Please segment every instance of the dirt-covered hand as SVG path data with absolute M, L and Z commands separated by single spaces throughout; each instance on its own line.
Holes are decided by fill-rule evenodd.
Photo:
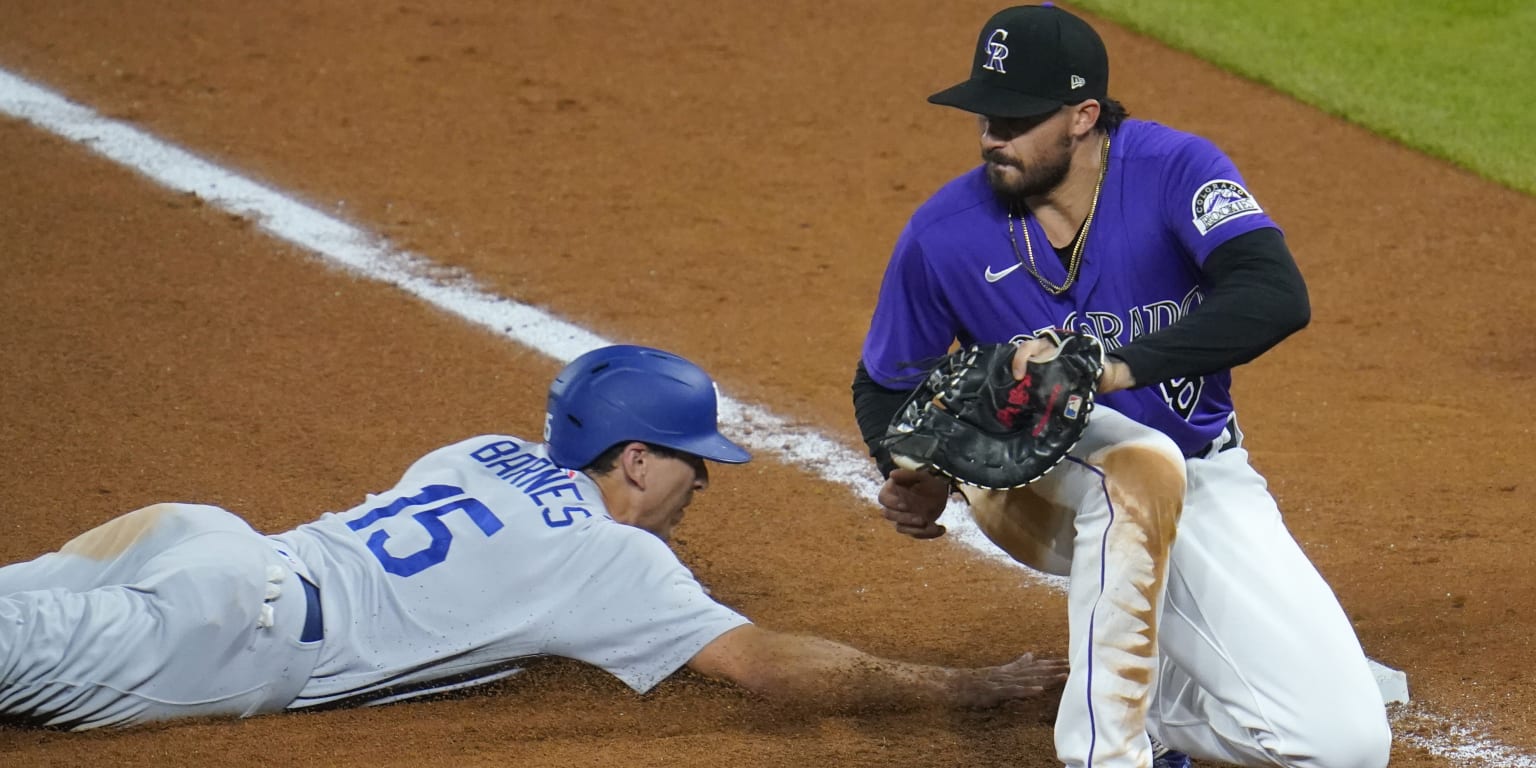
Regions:
M 1061 687 L 1065 682 L 1069 668 L 1067 660 L 1054 658 L 1036 659 L 1032 653 L 1026 653 L 1005 665 L 968 670 L 957 670 L 953 690 L 956 706 L 981 708 L 990 707 L 1009 701 L 1032 698 Z

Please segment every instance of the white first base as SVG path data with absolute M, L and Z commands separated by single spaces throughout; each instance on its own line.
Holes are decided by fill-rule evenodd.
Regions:
M 1404 672 L 1385 666 L 1373 660 L 1368 659 L 1372 671 L 1382 695 L 1383 702 L 1387 704 L 1398 703 L 1406 703 L 1410 702 L 1407 680 Z

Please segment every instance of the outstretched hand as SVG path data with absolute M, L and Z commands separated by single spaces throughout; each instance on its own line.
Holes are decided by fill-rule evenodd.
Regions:
M 955 693 L 957 706 L 983 708 L 995 706 L 1008 701 L 1032 698 L 1061 687 L 1065 682 L 1068 671 L 1068 663 L 1066 659 L 1049 658 L 1037 659 L 1029 652 L 1004 665 L 964 671 L 970 674 L 957 685 Z
M 943 535 L 947 529 L 937 523 L 946 506 L 951 487 L 949 480 L 930 471 L 898 468 L 892 471 L 878 496 L 885 518 L 894 523 L 898 532 L 921 539 L 935 538 Z

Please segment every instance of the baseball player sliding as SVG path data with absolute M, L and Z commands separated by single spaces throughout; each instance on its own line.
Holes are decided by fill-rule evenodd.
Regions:
M 881 447 L 888 425 L 920 378 L 925 362 L 943 357 L 957 339 L 964 346 L 1020 342 L 1011 375 L 1022 381 L 1027 360 L 1049 358 L 1053 343 L 1035 337 L 1050 327 L 1096 336 L 1108 353 L 1085 435 L 1065 461 L 1036 483 L 1005 492 L 961 486 L 981 529 L 1018 560 L 1069 577 L 1070 673 L 1056 724 L 1057 757 L 1073 768 L 1187 767 L 1190 756 L 1244 765 L 1378 768 L 1387 764 L 1391 740 L 1384 708 L 1362 649 L 1335 596 L 1290 535 L 1263 478 L 1249 465 L 1230 395 L 1231 369 L 1261 354 L 1310 321 L 1306 288 L 1282 234 L 1251 193 L 1230 159 L 1208 140 L 1154 123 L 1129 119 L 1123 106 L 1108 97 L 1108 59 L 1100 37 L 1084 20 L 1050 5 L 1011 7 L 996 14 L 981 29 L 969 79 L 929 99 L 976 114 L 983 164 L 946 184 L 915 212 L 894 246 L 852 389 L 860 428 L 888 478 L 879 498 L 898 531 L 922 538 L 938 537 L 949 481 L 921 469 L 895 469 Z
M 1039 694 L 1065 680 L 1065 662 L 1023 656 L 996 668 L 954 669 L 876 658 L 832 641 L 765 630 L 710 598 L 665 543 L 695 493 L 708 487 L 707 461 L 741 464 L 750 454 L 717 432 L 715 385 L 701 369 L 675 355 L 644 347 L 614 346 L 584 354 L 561 372 L 551 385 L 543 444 L 499 434 L 475 437 L 431 452 L 413 464 L 393 489 L 289 532 L 264 537 L 228 511 L 208 506 L 160 503 L 115 519 L 34 560 L 0 568 L 0 719 L 77 730 L 194 716 L 246 716 L 289 709 L 378 704 L 476 685 L 514 675 L 538 656 L 564 656 L 602 667 L 641 693 L 684 665 L 766 695 L 834 706 L 986 706 Z

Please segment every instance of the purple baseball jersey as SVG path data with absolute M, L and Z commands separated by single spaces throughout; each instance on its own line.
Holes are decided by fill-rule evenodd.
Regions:
M 1006 342 L 1051 326 L 1094 333 L 1110 352 L 1141 336 L 1170 326 L 1202 303 L 1201 265 L 1214 248 L 1237 235 L 1276 225 L 1249 194 L 1234 164 L 1211 141 L 1152 122 L 1128 119 L 1113 134 L 1109 166 L 1093 223 L 1087 233 L 1078 281 L 1060 297 L 1048 294 L 1020 264 L 1010 243 L 1007 205 L 993 193 L 980 166 L 945 185 L 915 212 L 898 240 L 886 272 L 861 357 L 874 381 L 894 389 L 914 388 L 925 365 L 946 354 L 955 339 L 963 345 Z M 1101 396 L 1100 402 L 1173 438 L 1188 455 L 1200 450 L 1218 436 L 1232 409 L 1229 370 L 1194 379 L 1174 379 Z M 1058 286 L 1066 281 L 1066 270 L 1032 215 L 1025 222 L 1041 275 Z

